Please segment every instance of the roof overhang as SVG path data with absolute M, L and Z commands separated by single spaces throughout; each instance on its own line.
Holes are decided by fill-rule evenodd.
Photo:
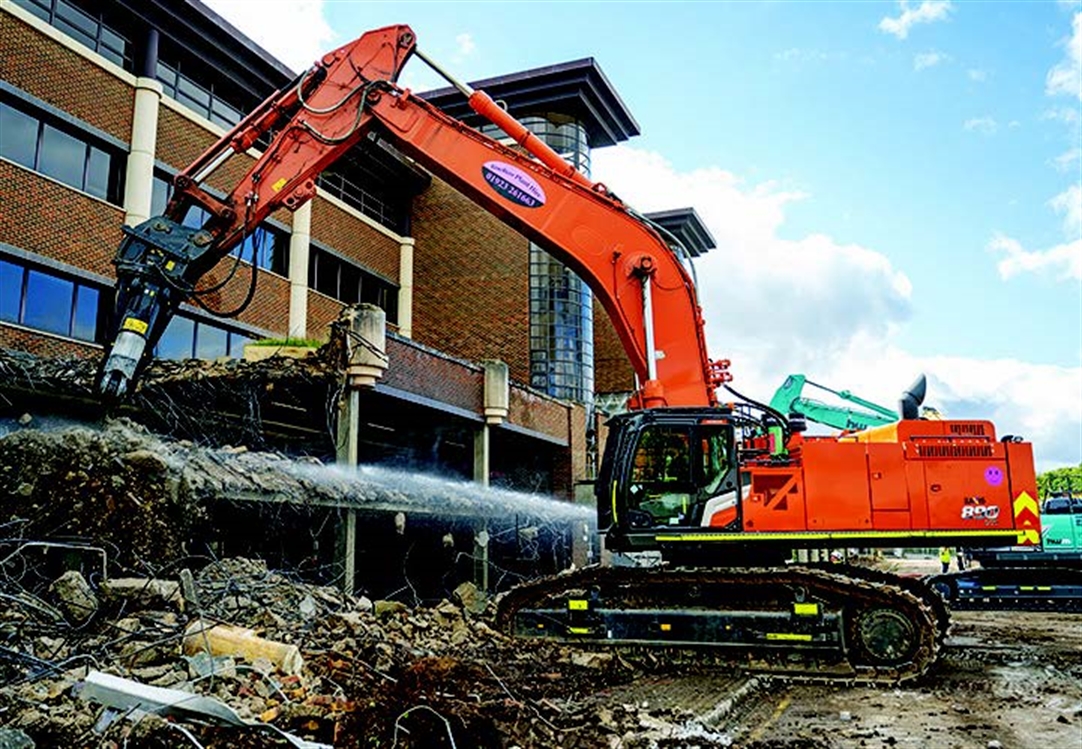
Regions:
M 643 214 L 649 219 L 677 237 L 683 245 L 693 257 L 697 257 L 716 247 L 716 241 L 693 207 L 660 211 Z
M 531 115 L 560 114 L 574 118 L 584 125 L 591 148 L 614 145 L 640 133 L 639 125 L 593 57 L 577 60 L 471 82 L 473 88 L 483 90 L 492 98 L 505 103 L 508 111 L 517 118 Z M 448 87 L 418 94 L 448 114 L 473 126 L 486 122 L 470 108 L 464 96 L 456 88 Z

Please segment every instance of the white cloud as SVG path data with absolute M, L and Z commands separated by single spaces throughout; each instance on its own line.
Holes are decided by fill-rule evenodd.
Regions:
M 988 76 L 987 72 L 981 69 L 969 69 L 967 72 L 969 79 L 975 82 L 985 82 Z
M 1069 237 L 1082 237 L 1082 183 L 1072 185 L 1049 201 L 1049 205 L 1058 213 L 1063 215 L 1065 234 Z
M 694 206 L 719 244 L 697 262 L 700 298 L 709 319 L 708 333 L 715 355 L 726 354 L 737 338 L 752 348 L 761 347 L 757 354 L 781 365 L 804 352 L 823 353 L 838 349 L 861 330 L 880 336 L 909 317 L 912 286 L 908 278 L 880 252 L 854 244 L 843 244 L 821 233 L 793 239 L 779 237 L 787 205 L 807 197 L 805 193 L 768 182 L 756 185 L 745 184 L 734 174 L 713 166 L 679 174 L 661 155 L 622 145 L 596 151 L 593 157 L 593 175 L 641 210 L 658 210 Z
M 1076 146 L 1071 148 L 1067 151 L 1054 158 L 1052 161 L 1053 166 L 1059 171 L 1064 172 L 1071 171 L 1077 163 L 1082 162 L 1082 148 Z
M 275 0 L 272 7 L 264 0 L 203 0 L 211 9 L 263 48 L 296 72 L 305 69 L 333 47 L 336 34 L 324 18 L 324 0 Z
M 936 407 L 948 418 L 990 420 L 995 426 L 998 437 L 1015 434 L 1033 442 L 1038 471 L 1082 462 L 1082 368 L 1035 364 L 1017 359 L 985 359 L 944 356 L 919 356 L 903 350 L 889 341 L 861 336 L 853 339 L 849 347 L 830 361 L 809 362 L 804 371 L 817 381 L 839 389 L 846 388 L 877 403 L 894 406 L 902 392 L 920 372 L 928 375 L 928 391 L 925 404 Z M 774 382 L 761 391 L 768 396 L 780 382 Z
M 931 51 L 918 54 L 914 57 L 914 70 L 919 71 L 933 67 L 943 63 L 949 62 L 952 58 L 948 55 L 937 51 Z
M 1059 107 L 1046 110 L 1041 115 L 1042 120 L 1056 121 L 1071 126 L 1077 125 L 1082 119 L 1082 110 L 1072 107 Z
M 991 135 L 996 133 L 998 129 L 998 123 L 993 117 L 985 116 L 986 117 L 972 118 L 963 123 L 964 130 L 976 132 L 986 135 Z
M 899 0 L 899 6 L 901 13 L 897 18 L 885 17 L 880 21 L 878 28 L 885 33 L 891 34 L 901 40 L 907 39 L 911 27 L 919 24 L 945 20 L 952 9 L 952 3 L 948 0 L 924 0 L 917 8 L 911 8 L 907 0 Z
M 1046 79 L 1046 93 L 1051 96 L 1064 95 L 1076 98 L 1082 102 L 1082 13 L 1076 13 L 1072 20 L 1072 35 L 1066 44 L 1066 57 L 1050 70 Z
M 1062 280 L 1082 281 L 1082 238 L 1041 251 L 1028 251 L 1016 240 L 1001 234 L 996 234 L 987 246 L 990 251 L 1007 255 L 998 262 L 997 268 L 1001 276 L 1005 280 L 1022 273 L 1052 271 Z
M 476 49 L 476 45 L 470 33 L 460 33 L 455 38 L 455 42 L 457 46 L 453 59 L 454 62 L 459 63 L 472 54 Z

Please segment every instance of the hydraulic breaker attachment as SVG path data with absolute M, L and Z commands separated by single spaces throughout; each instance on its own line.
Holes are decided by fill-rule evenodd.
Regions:
M 115 317 L 117 334 L 103 365 L 98 385 L 99 391 L 108 398 L 115 400 L 124 396 L 132 382 L 151 358 L 155 347 L 169 321 L 181 302 L 190 296 L 195 283 L 205 270 L 200 261 L 211 248 L 211 235 L 205 231 L 184 226 L 165 217 L 155 217 L 135 227 L 122 227 L 125 236 L 113 261 L 117 269 L 117 290 Z

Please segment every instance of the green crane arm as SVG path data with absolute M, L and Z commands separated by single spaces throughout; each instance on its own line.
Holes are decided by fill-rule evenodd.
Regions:
M 891 423 L 899 420 L 900 416 L 897 412 L 859 397 L 847 390 L 837 391 L 809 380 L 802 374 L 791 374 L 777 390 L 770 403 L 770 407 L 784 414 L 798 413 L 809 420 L 839 429 L 852 430 L 859 430 Z M 805 385 L 816 387 L 863 408 L 830 405 L 801 395 Z

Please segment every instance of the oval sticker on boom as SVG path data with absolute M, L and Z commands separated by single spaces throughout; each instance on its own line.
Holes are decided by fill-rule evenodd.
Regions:
M 545 204 L 546 196 L 540 185 L 528 174 L 511 164 L 495 161 L 483 163 L 482 173 L 485 180 L 494 190 L 507 199 L 519 205 L 529 208 L 536 208 Z

